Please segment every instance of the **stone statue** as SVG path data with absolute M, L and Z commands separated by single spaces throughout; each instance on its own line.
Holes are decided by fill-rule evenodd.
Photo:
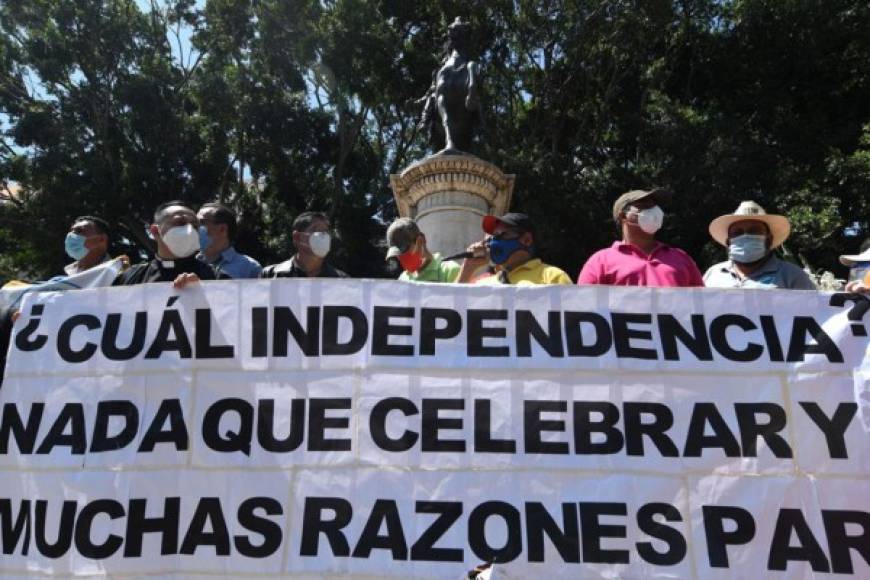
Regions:
M 475 126 L 481 124 L 482 118 L 479 94 L 480 84 L 480 73 L 478 63 L 469 57 L 471 25 L 458 17 L 448 28 L 448 54 L 442 65 L 434 75 L 432 86 L 424 97 L 416 102 L 425 104 L 419 126 L 429 131 L 431 144 L 436 155 L 467 155 L 473 140 Z

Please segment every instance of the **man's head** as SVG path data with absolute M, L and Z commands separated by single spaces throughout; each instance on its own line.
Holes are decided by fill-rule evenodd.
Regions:
M 494 265 L 511 268 L 526 262 L 535 254 L 536 232 L 533 222 L 528 215 L 521 213 L 507 213 L 500 217 L 488 215 L 483 218 L 482 228 L 488 235 L 487 244 L 490 260 Z
M 200 247 L 203 252 L 211 252 L 218 253 L 223 251 L 235 241 L 237 230 L 237 220 L 236 215 L 232 210 L 220 203 L 207 203 L 202 206 L 197 214 L 199 225 Z
M 711 222 L 709 229 L 711 236 L 719 243 L 728 248 L 729 256 L 733 261 L 742 264 L 752 264 L 766 258 L 770 252 L 786 240 L 790 232 L 790 224 L 784 216 L 766 213 L 762 207 L 753 201 L 743 201 L 733 214 L 728 214 L 718 217 Z
M 192 255 L 199 249 L 198 220 L 196 215 L 193 211 L 185 202 L 174 200 L 160 205 L 155 211 L 154 222 L 150 227 L 150 231 L 158 245 L 158 256 L 168 260 L 185 258 Z
M 300 257 L 322 259 L 327 256 L 331 248 L 330 221 L 326 214 L 319 212 L 304 212 L 295 219 L 292 225 L 293 232 L 292 237 L 294 245 Z
M 661 227 L 664 215 L 661 205 L 666 204 L 670 198 L 670 194 L 664 190 L 658 189 L 650 190 L 632 190 L 619 196 L 613 206 L 613 218 L 625 238 L 627 234 L 641 236 L 653 236 Z
M 68 255 L 75 260 L 80 260 L 88 256 L 99 258 L 103 256 L 108 252 L 109 238 L 109 227 L 107 221 L 95 216 L 79 216 L 73 221 L 66 237 L 65 248 Z
M 386 259 L 397 258 L 404 270 L 410 272 L 418 272 L 430 258 L 430 254 L 426 246 L 426 239 L 414 220 L 409 218 L 398 218 L 389 226 L 386 235 L 389 248 L 386 255 Z

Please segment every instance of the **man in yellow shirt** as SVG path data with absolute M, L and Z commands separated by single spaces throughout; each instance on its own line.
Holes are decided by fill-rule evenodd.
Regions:
M 475 255 L 464 260 L 457 282 L 472 282 L 476 284 L 510 284 L 525 285 L 548 284 L 572 284 L 570 277 L 561 269 L 544 263 L 536 257 L 535 244 L 537 240 L 534 226 L 528 215 L 520 213 L 508 213 L 500 217 L 490 215 L 483 217 L 482 228 L 487 235 L 484 240 L 471 245 L 467 250 Z M 487 259 L 494 273 L 475 279 L 474 273 L 487 264 Z

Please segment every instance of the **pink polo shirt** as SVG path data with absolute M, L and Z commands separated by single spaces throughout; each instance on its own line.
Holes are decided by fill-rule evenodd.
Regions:
M 683 287 L 704 286 L 702 275 L 692 258 L 684 251 L 659 242 L 648 255 L 636 246 L 618 240 L 611 247 L 600 250 L 591 256 L 584 265 L 579 275 L 578 285 L 600 284 L 605 285 L 666 287 Z

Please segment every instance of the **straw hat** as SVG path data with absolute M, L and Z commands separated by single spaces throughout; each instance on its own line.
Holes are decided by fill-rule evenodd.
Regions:
M 723 246 L 727 246 L 728 230 L 733 223 L 746 220 L 754 220 L 764 222 L 768 227 L 772 236 L 771 249 L 778 247 L 788 238 L 790 231 L 790 223 L 785 216 L 766 213 L 760 205 L 753 201 L 743 201 L 734 213 L 717 217 L 709 224 L 709 232 L 713 239 Z
M 859 254 L 855 255 L 840 255 L 839 260 L 843 265 L 851 267 L 852 266 L 859 262 L 870 262 L 870 248 L 868 248 Z

